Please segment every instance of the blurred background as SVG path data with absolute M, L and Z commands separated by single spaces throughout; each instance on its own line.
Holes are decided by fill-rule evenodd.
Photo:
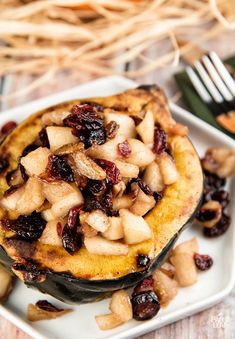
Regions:
M 47 1 L 11 0 L 0 0 L 0 69 L 1 83 L 0 90 L 1 110 L 5 109 L 90 80 L 94 78 L 114 74 L 123 75 L 133 79 L 140 83 L 151 83 L 155 82 L 164 87 L 169 97 L 176 101 L 181 98 L 172 76 L 184 66 L 184 61 L 190 61 L 201 53 L 201 49 L 217 51 L 222 58 L 235 54 L 234 32 L 235 26 L 235 0 L 136 0 L 120 0 L 116 1 L 104 0 L 85 1 L 77 0 L 70 1 L 54 0 Z

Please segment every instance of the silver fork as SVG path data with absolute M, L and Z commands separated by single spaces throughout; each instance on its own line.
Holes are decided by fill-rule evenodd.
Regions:
M 193 67 L 187 65 L 186 71 L 196 91 L 201 98 L 209 107 L 219 124 L 224 128 L 230 132 L 235 133 L 235 81 L 228 71 L 218 55 L 213 51 L 201 57 L 201 59 L 194 62 Z

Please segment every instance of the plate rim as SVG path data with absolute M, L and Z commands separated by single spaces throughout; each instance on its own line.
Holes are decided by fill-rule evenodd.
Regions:
M 233 288 L 235 283 L 235 265 L 232 265 L 231 270 L 231 276 L 225 288 L 223 288 L 218 292 L 211 296 L 205 299 L 184 307 L 183 313 L 180 309 L 172 312 L 168 315 L 164 315 L 165 321 L 161 324 L 155 324 L 157 318 L 154 318 L 145 323 L 123 331 L 111 337 L 115 339 L 127 338 L 138 334 L 139 335 L 167 325 L 201 311 L 216 304 L 229 294 Z M 121 76 L 114 76 L 110 76 L 98 78 L 94 80 L 48 96 L 35 100 L 29 102 L 25 104 L 0 112 L 0 123 L 5 121 L 13 114 L 17 111 L 30 111 L 30 114 L 45 107 L 48 107 L 54 104 L 65 101 L 66 100 L 60 100 L 60 97 L 69 96 L 77 89 L 80 90 L 91 85 L 95 86 L 104 81 L 108 81 L 123 87 L 123 90 L 136 87 L 138 84 L 131 80 Z M 225 134 L 197 117 L 185 109 L 170 101 L 169 102 L 170 109 L 173 113 L 188 120 L 199 128 L 208 129 L 218 138 L 224 141 L 232 147 L 235 147 L 235 141 Z M 38 330 L 22 318 L 2 305 L 0 305 L 0 315 L 4 317 L 28 334 L 37 339 L 49 339 Z M 233 232 L 233 244 L 232 253 L 235 257 L 235 232 Z

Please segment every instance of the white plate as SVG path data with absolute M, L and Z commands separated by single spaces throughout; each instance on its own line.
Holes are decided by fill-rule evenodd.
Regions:
M 194 226 L 186 230 L 180 238 L 180 242 L 195 236 L 199 239 L 200 253 L 208 253 L 214 258 L 214 264 L 210 271 L 199 274 L 197 283 L 192 287 L 180 289 L 178 295 L 168 307 L 161 310 L 154 319 L 143 322 L 132 321 L 111 331 L 99 331 L 94 318 L 95 315 L 107 313 L 109 300 L 74 307 L 74 312 L 54 320 L 31 323 L 26 320 L 27 305 L 45 298 L 59 306 L 64 304 L 49 296 L 45 296 L 38 292 L 27 288 L 23 283 L 19 282 L 5 305 L 0 307 L 0 314 L 11 321 L 23 330 L 35 338 L 68 338 L 72 339 L 103 338 L 131 338 L 183 318 L 209 307 L 223 299 L 231 290 L 235 281 L 235 267 L 233 262 L 235 254 L 235 233 L 232 225 L 223 236 L 213 239 L 204 238 L 200 228 Z M 136 86 L 135 82 L 115 76 L 100 79 L 58 94 L 10 110 L 0 115 L 0 124 L 12 119 L 20 121 L 33 112 L 53 104 L 67 100 L 84 97 L 104 96 L 113 94 Z M 190 130 L 190 136 L 200 155 L 204 153 L 205 149 L 210 146 L 221 146 L 234 148 L 235 142 L 220 132 L 176 105 L 171 104 L 171 109 L 177 121 L 186 124 Z M 229 187 L 232 197 L 235 189 L 234 181 Z M 235 209 L 231 207 L 233 225 L 235 220 Z

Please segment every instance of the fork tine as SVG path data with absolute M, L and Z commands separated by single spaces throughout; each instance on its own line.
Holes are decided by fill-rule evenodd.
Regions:
M 189 76 L 190 80 L 195 88 L 199 95 L 202 99 L 204 101 L 207 103 L 213 102 L 212 101 L 212 99 L 210 95 L 206 89 L 202 82 L 196 73 L 191 66 L 187 66 L 186 69 L 187 75 Z
M 209 55 L 216 68 L 220 75 L 223 80 L 235 98 L 235 82 L 233 78 L 228 71 L 217 54 L 214 52 L 210 52 Z
M 207 73 L 200 61 L 195 61 L 194 65 L 200 76 L 209 93 L 210 93 L 215 102 L 220 103 L 222 103 L 224 100 L 220 93 Z
M 216 69 L 210 60 L 208 56 L 204 55 L 202 58 L 203 63 L 209 74 L 214 83 L 217 87 L 220 92 L 226 101 L 231 101 L 233 100 L 233 96 L 232 95 L 227 88 L 224 83 L 221 79 Z

